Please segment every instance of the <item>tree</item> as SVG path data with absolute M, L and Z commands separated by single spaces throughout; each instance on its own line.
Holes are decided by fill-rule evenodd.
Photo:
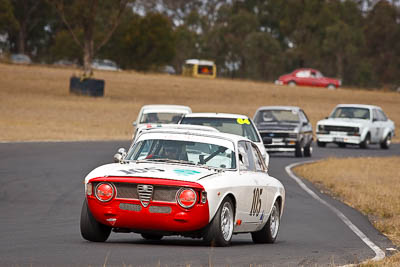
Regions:
M 143 17 L 129 12 L 123 19 L 117 33 L 113 36 L 108 44 L 99 52 L 118 62 L 123 68 L 132 68 L 137 70 L 146 71 L 151 69 L 155 69 L 172 61 L 175 54 L 175 42 L 173 28 L 168 18 L 162 14 L 154 13 L 149 13 Z
M 88 75 L 92 72 L 91 63 L 95 54 L 107 43 L 116 29 L 125 10 L 130 0 L 89 0 L 85 1 L 73 0 L 69 1 L 59 0 L 49 0 L 55 7 L 71 35 L 75 43 L 82 49 L 83 59 L 84 75 Z M 78 34 L 79 30 L 83 33 L 81 39 Z
M 368 14 L 365 26 L 365 33 L 367 45 L 367 56 L 374 67 L 374 73 L 378 74 L 379 80 L 383 83 L 391 84 L 400 82 L 400 47 L 399 43 L 400 37 L 400 30 L 399 15 L 395 6 L 386 1 L 379 1 Z

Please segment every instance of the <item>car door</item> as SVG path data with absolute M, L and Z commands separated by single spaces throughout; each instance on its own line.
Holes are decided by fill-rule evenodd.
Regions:
M 242 221 L 242 225 L 241 227 L 242 231 L 250 231 L 256 229 L 260 222 L 259 218 L 262 213 L 263 197 L 264 185 L 260 181 L 260 177 L 256 170 L 256 162 L 255 164 L 253 153 L 252 143 L 247 141 L 241 141 L 238 143 L 239 163 L 239 168 L 241 183 L 240 194 L 237 203 L 237 208 Z M 257 164 L 259 164 L 258 160 Z
M 382 123 L 379 119 L 379 115 L 377 111 L 377 109 L 372 109 L 372 121 L 370 129 L 371 137 L 371 141 L 372 143 L 376 143 L 379 142 L 381 134 L 382 134 Z
M 312 138 L 312 133 L 313 135 L 312 129 L 312 125 L 309 121 L 307 116 L 306 115 L 302 109 L 299 113 L 301 126 L 300 134 L 301 132 L 304 136 L 305 140 L 305 144 L 308 144 Z

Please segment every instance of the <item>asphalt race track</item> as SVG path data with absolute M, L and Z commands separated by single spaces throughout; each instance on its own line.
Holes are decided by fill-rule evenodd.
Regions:
M 84 240 L 80 234 L 79 224 L 81 208 L 84 195 L 83 178 L 90 170 L 99 165 L 111 162 L 113 155 L 119 147 L 128 147 L 129 141 L 114 142 L 61 142 L 39 143 L 0 143 L 0 174 L 1 178 L 0 197 L 0 266 L 153 266 L 302 266 L 316 266 L 339 265 L 358 262 L 375 257 L 375 252 L 360 239 L 337 215 L 306 192 L 285 171 L 286 166 L 295 162 L 310 160 L 310 158 L 295 158 L 290 154 L 275 154 L 271 155 L 270 174 L 282 181 L 286 189 L 286 205 L 278 238 L 275 244 L 253 244 L 250 234 L 234 235 L 231 247 L 219 248 L 205 246 L 200 240 L 177 237 L 166 237 L 160 241 L 146 241 L 136 234 L 112 233 L 106 243 L 92 243 Z M 341 212 L 376 245 L 383 251 L 393 246 L 391 242 L 373 228 L 365 216 L 343 204 L 318 192 L 312 185 L 304 181 L 304 183 L 324 200 Z M 373 144 L 367 151 L 355 147 L 341 148 L 329 144 L 326 148 L 314 148 L 313 160 L 334 156 L 339 157 L 355 157 L 362 156 L 377 157 L 395 155 L 400 156 L 400 144 L 393 144 L 389 150 L 383 150 Z

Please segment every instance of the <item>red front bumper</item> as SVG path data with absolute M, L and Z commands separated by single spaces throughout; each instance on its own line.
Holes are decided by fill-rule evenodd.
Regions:
M 91 212 L 97 221 L 103 224 L 108 225 L 114 228 L 119 228 L 130 229 L 138 231 L 156 231 L 179 232 L 188 232 L 198 230 L 206 226 L 209 221 L 209 213 L 208 202 L 203 204 L 199 200 L 191 209 L 184 209 L 178 203 L 158 201 L 151 201 L 147 207 L 144 207 L 138 199 L 122 199 L 114 198 L 108 202 L 101 202 L 93 195 L 87 195 L 88 205 Z M 162 184 L 189 186 L 198 192 L 202 188 L 200 184 L 186 182 L 182 185 L 182 181 L 167 181 L 159 179 L 145 179 L 147 180 L 131 178 L 127 179 L 109 178 L 97 178 L 93 181 L 99 182 L 99 181 L 118 182 L 140 183 L 153 184 L 157 182 Z

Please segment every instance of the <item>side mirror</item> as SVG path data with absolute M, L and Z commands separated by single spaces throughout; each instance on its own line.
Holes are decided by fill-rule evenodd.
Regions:
M 267 145 L 270 144 L 274 143 L 273 142 L 272 138 L 270 137 L 263 137 L 263 143 Z
M 119 148 L 117 152 L 114 156 L 113 159 L 114 157 L 114 162 L 117 163 L 121 162 L 125 157 L 127 153 L 125 149 L 123 148 Z
M 137 126 L 137 122 L 135 121 L 131 124 L 136 127 Z

